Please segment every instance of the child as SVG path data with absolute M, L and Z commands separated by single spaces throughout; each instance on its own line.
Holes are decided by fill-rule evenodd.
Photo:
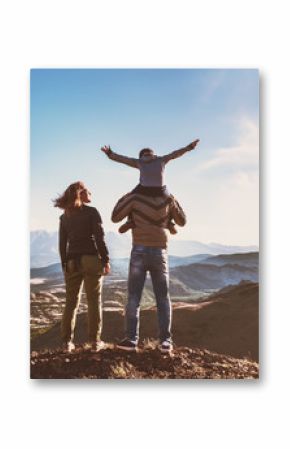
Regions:
M 170 194 L 164 182 L 164 175 L 165 165 L 171 160 L 180 157 L 187 152 L 193 150 L 199 142 L 199 138 L 185 147 L 174 151 L 164 156 L 157 156 L 152 149 L 148 148 L 142 149 L 139 154 L 139 159 L 124 156 L 116 153 L 111 150 L 110 146 L 103 146 L 101 149 L 110 159 L 130 166 L 140 170 L 140 182 L 131 193 L 137 193 L 148 196 L 161 196 L 159 195 L 169 196 Z M 123 233 L 135 226 L 133 222 L 128 216 L 128 221 L 119 228 L 119 232 Z M 170 220 L 168 224 L 168 228 L 172 235 L 177 233 L 174 222 Z

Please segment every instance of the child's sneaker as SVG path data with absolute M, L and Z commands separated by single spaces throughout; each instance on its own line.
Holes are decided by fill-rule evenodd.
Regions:
M 171 234 L 177 234 L 177 231 L 175 223 L 172 221 L 170 221 L 168 225 L 168 228 Z
M 124 233 L 128 231 L 128 230 L 133 228 L 134 226 L 134 225 L 133 221 L 129 220 L 127 222 L 120 226 L 118 231 L 120 232 L 118 233 Z

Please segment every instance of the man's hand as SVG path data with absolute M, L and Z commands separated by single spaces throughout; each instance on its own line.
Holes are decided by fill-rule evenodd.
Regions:
M 196 139 L 196 140 L 190 143 L 187 147 L 189 150 L 192 150 L 196 147 L 200 140 L 198 139 Z
M 101 146 L 101 151 L 102 151 L 106 154 L 108 154 L 111 150 L 110 146 L 106 146 L 106 145 L 102 147 Z
M 109 274 L 111 269 L 110 264 L 108 261 L 103 268 L 103 275 L 107 275 Z

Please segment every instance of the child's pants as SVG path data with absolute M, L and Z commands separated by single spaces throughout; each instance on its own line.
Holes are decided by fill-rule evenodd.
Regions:
M 133 190 L 131 193 L 138 193 L 143 195 L 152 197 L 161 196 L 168 196 L 171 194 L 170 193 L 166 185 L 159 187 L 149 187 L 138 184 Z

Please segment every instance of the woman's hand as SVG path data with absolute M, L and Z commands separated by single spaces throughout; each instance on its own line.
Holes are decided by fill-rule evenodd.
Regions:
M 110 264 L 111 263 L 107 262 L 104 267 L 103 270 L 103 275 L 107 275 L 109 274 L 111 269 Z
M 102 151 L 106 154 L 108 154 L 111 150 L 110 146 L 106 146 L 106 145 L 102 147 L 101 146 L 101 151 Z

